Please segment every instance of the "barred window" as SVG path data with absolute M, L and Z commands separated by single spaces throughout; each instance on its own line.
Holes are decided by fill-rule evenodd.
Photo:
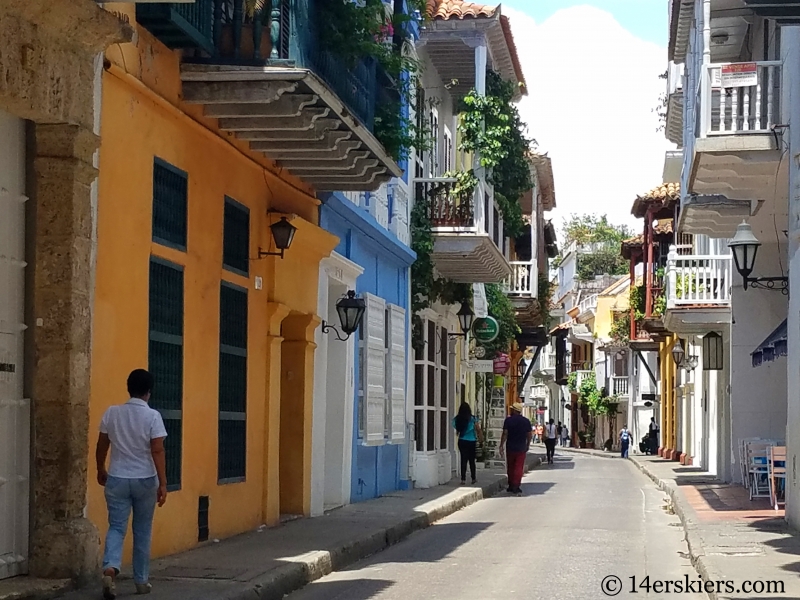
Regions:
M 244 276 L 248 276 L 249 268 L 249 236 L 250 232 L 249 209 L 243 205 L 230 198 L 226 197 L 224 207 L 223 259 L 223 267 Z
M 188 179 L 187 173 L 158 158 L 154 158 L 153 176 L 153 206 L 152 231 L 153 241 L 182 250 L 186 250 L 187 244 Z
M 246 415 L 247 393 L 247 319 L 248 297 L 245 289 L 223 281 L 220 290 L 220 339 L 219 372 L 218 475 L 218 483 L 232 483 L 244 481 L 246 473 Z
M 168 435 L 165 441 L 166 457 L 166 470 L 168 489 L 177 490 L 181 488 L 182 438 L 183 351 L 184 307 L 184 273 L 182 267 L 155 257 L 151 257 L 149 280 L 149 334 L 148 367 L 154 378 L 154 388 L 149 405 L 160 412 Z

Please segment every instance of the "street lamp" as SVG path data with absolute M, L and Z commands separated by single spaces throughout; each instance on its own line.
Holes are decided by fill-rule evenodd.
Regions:
M 284 251 L 290 247 L 297 229 L 288 221 L 286 217 L 281 217 L 281 219 L 270 226 L 272 237 L 278 252 L 267 252 L 259 248 L 258 255 L 258 259 L 268 256 L 277 256 L 284 257 Z
M 323 320 L 321 332 L 324 334 L 331 330 L 335 332 L 336 336 L 339 341 L 346 341 L 358 328 L 362 322 L 365 311 L 366 305 L 363 298 L 357 298 L 354 291 L 349 290 L 346 296 L 340 299 L 336 304 L 336 308 L 340 321 L 342 331 L 346 337 L 342 337 L 336 327 Z
M 673 346 L 671 353 L 676 366 L 680 367 L 684 361 L 685 355 L 684 342 L 682 339 L 678 339 Z
M 463 333 L 448 333 L 448 337 L 466 337 L 472 326 L 474 319 L 474 313 L 467 301 L 463 301 L 457 315 L 462 332 Z
M 737 270 L 742 277 L 744 291 L 749 287 L 765 289 L 776 289 L 788 296 L 788 277 L 762 277 L 756 278 L 750 277 L 754 269 L 757 252 L 761 244 L 753 233 L 750 225 L 743 221 L 737 228 L 734 238 L 728 243 L 732 251 L 734 262 Z

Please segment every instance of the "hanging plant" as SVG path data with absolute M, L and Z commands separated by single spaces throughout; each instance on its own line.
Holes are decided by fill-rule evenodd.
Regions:
M 495 201 L 502 213 L 507 234 L 513 237 L 520 235 L 525 227 L 519 202 L 523 194 L 533 186 L 530 170 L 529 153 L 535 146 L 535 140 L 527 138 L 527 130 L 513 101 L 515 90 L 514 84 L 503 80 L 501 76 L 492 70 L 487 75 L 486 96 L 481 96 L 474 89 L 463 99 L 459 131 L 461 135 L 460 150 L 477 153 L 481 166 L 487 169 L 490 183 L 494 186 Z

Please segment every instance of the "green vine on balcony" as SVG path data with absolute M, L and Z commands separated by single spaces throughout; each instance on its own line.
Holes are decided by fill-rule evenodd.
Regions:
M 626 344 L 630 341 L 630 311 L 625 311 L 625 312 L 614 315 L 612 324 L 609 335 L 614 342 Z
M 376 105 L 374 133 L 389 155 L 398 161 L 408 158 L 411 147 L 424 148 L 430 144 L 430 132 L 427 124 L 418 125 L 403 108 L 412 105 L 414 83 L 421 70 L 421 63 L 411 54 L 410 22 L 415 19 L 414 12 L 418 10 L 422 16 L 426 14 L 425 0 L 408 0 L 407 4 L 411 14 L 391 12 L 382 0 L 363 0 L 359 2 L 326 0 L 317 4 L 320 23 L 324 24 L 319 33 L 322 46 L 345 62 L 351 70 L 362 61 L 374 59 L 388 78 L 386 84 L 388 93 L 382 95 Z
M 520 235 L 525 229 L 519 202 L 522 195 L 532 187 L 529 155 L 536 141 L 527 137 L 527 130 L 513 101 L 515 85 L 502 79 L 500 75 L 491 70 L 487 74 L 486 95 L 481 97 L 474 89 L 463 99 L 459 124 L 461 139 L 459 146 L 462 151 L 478 153 L 481 166 L 489 171 L 489 181 L 494 185 L 495 201 L 502 212 L 507 234 L 513 237 Z
M 411 249 L 418 255 L 411 267 L 411 299 L 413 335 L 412 345 L 416 351 L 424 348 L 423 325 L 419 312 L 431 307 L 433 303 L 438 301 L 444 304 L 457 304 L 471 299 L 471 287 L 467 284 L 453 282 L 447 278 L 436 277 L 432 255 L 434 246 L 433 225 L 429 216 L 427 205 L 423 202 L 416 202 L 411 212 Z

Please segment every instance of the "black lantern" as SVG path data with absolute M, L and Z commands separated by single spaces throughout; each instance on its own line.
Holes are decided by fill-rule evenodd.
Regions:
M 457 315 L 462 332 L 461 334 L 453 333 L 449 333 L 448 337 L 466 337 L 472 326 L 475 314 L 467 301 L 463 301 Z
M 729 244 L 733 254 L 735 265 L 743 280 L 744 289 L 747 289 L 749 278 L 754 269 L 757 252 L 761 244 L 753 233 L 750 225 L 743 221 L 737 228 L 736 234 Z
M 723 339 L 721 335 L 715 332 L 710 332 L 703 337 L 703 370 L 723 370 Z
M 684 340 L 678 339 L 674 344 L 671 353 L 676 366 L 680 367 L 683 363 L 685 357 Z
M 732 251 L 734 262 L 737 270 L 742 277 L 744 291 L 749 287 L 765 289 L 773 289 L 781 291 L 784 295 L 788 295 L 788 277 L 751 277 L 755 264 L 757 252 L 761 244 L 753 233 L 750 225 L 743 221 L 737 228 L 734 238 L 728 243 Z
M 277 252 L 265 252 L 259 248 L 258 258 L 262 258 L 266 256 L 277 256 L 284 257 L 284 251 L 290 247 L 297 229 L 290 223 L 286 217 L 281 217 L 281 219 L 270 226 L 274 244 L 279 251 Z
M 366 305 L 364 299 L 356 297 L 355 292 L 350 289 L 345 297 L 341 298 L 336 304 L 336 308 L 340 321 L 342 331 L 346 337 L 342 337 L 337 329 L 332 325 L 322 322 L 322 333 L 324 334 L 331 330 L 335 331 L 337 338 L 341 341 L 345 341 L 359 328 L 364 316 Z
M 517 371 L 520 378 L 524 377 L 526 370 L 526 366 L 524 360 L 520 359 L 518 362 L 517 367 Z

